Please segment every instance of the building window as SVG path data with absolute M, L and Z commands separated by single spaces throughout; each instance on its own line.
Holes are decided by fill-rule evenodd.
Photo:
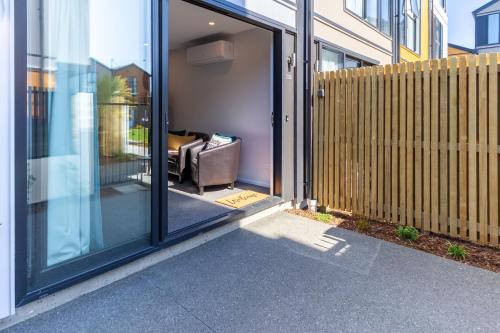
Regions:
M 405 46 L 409 49 L 415 52 L 420 52 L 420 0 L 401 0 L 401 7 L 402 12 L 400 25 L 401 29 L 401 44 Z
M 495 44 L 499 43 L 500 31 L 500 14 L 496 13 L 498 14 L 493 14 L 488 16 L 488 44 Z
M 439 2 L 442 8 L 446 10 L 446 0 L 440 0 Z
M 362 67 L 362 61 L 358 59 L 348 56 L 347 57 L 346 55 L 345 60 L 344 68 L 348 69 L 351 68 L 358 68 Z
M 433 17 L 433 32 L 432 57 L 435 58 L 442 58 L 443 56 L 443 27 L 440 21 L 435 17 Z
M 321 53 L 319 56 L 319 62 L 320 66 L 319 70 L 323 72 L 330 71 L 334 71 L 344 69 L 359 68 L 365 66 L 372 66 L 373 64 L 362 60 L 353 56 L 345 54 L 341 51 L 330 48 L 325 46 L 321 48 Z
M 329 49 L 323 48 L 321 51 L 321 71 L 333 71 L 337 70 L 342 69 L 344 68 L 343 55 L 342 53 L 334 51 Z
M 132 97 L 133 96 L 137 96 L 137 78 L 135 77 L 128 77 L 127 82 L 128 80 L 128 85 L 130 89 Z
M 391 26 L 390 22 L 391 12 L 391 0 L 346 0 L 346 9 L 368 22 L 368 23 L 387 35 L 391 35 Z
M 381 0 L 380 13 L 380 30 L 384 33 L 388 35 L 392 34 L 391 33 L 391 0 Z

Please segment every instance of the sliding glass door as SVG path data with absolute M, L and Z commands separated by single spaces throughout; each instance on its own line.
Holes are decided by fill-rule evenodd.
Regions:
M 28 232 L 27 291 L 33 291 L 78 275 L 84 272 L 138 252 L 151 246 L 152 104 L 151 2 L 142 0 L 27 0 L 27 176 Z

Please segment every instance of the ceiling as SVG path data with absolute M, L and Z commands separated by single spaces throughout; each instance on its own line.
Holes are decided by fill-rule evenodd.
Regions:
M 172 0 L 169 6 L 169 49 L 177 49 L 189 45 L 191 41 L 205 38 L 214 35 L 228 35 L 237 33 L 256 28 L 255 26 L 206 9 L 186 2 L 181 0 Z M 214 22 L 216 25 L 210 26 L 208 22 Z

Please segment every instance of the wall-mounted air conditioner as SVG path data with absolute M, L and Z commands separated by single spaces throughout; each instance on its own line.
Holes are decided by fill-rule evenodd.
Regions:
M 234 52 L 233 43 L 226 41 L 220 40 L 213 42 L 197 46 L 191 47 L 187 49 L 187 63 L 194 65 L 201 65 L 221 62 L 230 61 L 234 59 Z

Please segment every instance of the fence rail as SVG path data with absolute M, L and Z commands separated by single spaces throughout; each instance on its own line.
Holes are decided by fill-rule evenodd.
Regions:
M 321 205 L 375 219 L 383 219 L 394 223 L 414 226 L 420 229 L 499 247 L 499 132 L 498 123 L 500 54 L 483 55 L 328 72 L 315 74 L 315 87 L 313 125 L 313 195 Z

